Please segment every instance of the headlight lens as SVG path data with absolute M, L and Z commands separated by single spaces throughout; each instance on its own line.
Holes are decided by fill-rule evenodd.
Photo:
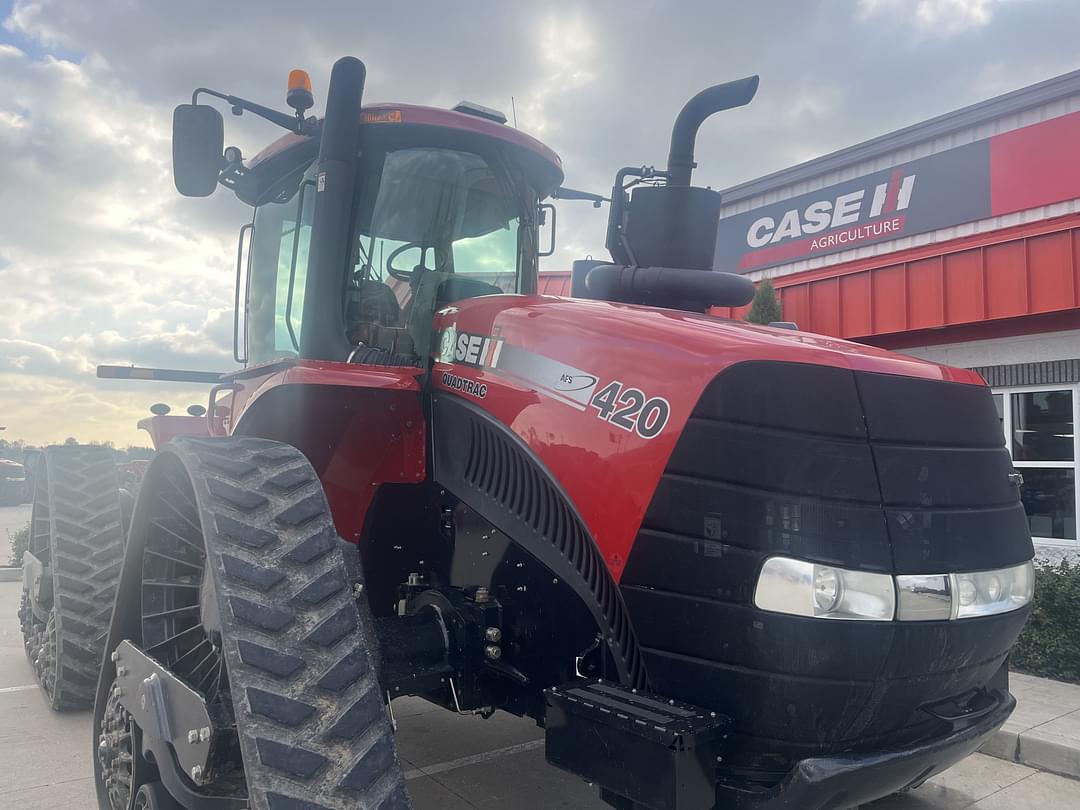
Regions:
M 857 571 L 782 557 L 771 557 L 765 561 L 755 588 L 754 603 L 759 609 L 801 616 L 836 619 L 923 621 L 941 621 L 1004 613 L 1024 607 L 1032 600 L 1034 583 L 1033 566 L 1030 561 L 1013 567 L 991 571 L 928 575 L 891 575 Z
M 959 596 L 956 607 L 956 618 L 992 615 L 1017 610 L 1032 600 L 1034 580 L 1032 563 L 1028 562 L 1014 567 L 992 571 L 953 574 L 954 590 Z
M 760 609 L 802 616 L 836 619 L 891 620 L 895 612 L 895 593 L 893 579 L 890 575 L 849 570 L 781 557 L 773 557 L 765 561 L 755 589 L 754 603 Z

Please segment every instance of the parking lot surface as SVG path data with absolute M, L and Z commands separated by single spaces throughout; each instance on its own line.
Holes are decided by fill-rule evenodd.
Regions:
M 587 783 L 545 765 L 541 732 L 533 722 L 502 714 L 485 721 L 475 717 L 459 717 L 415 699 L 401 699 L 393 703 L 399 727 L 398 743 L 415 809 L 424 810 L 580 808 L 586 810 L 607 809 Z M 97 810 L 93 790 L 90 713 L 51 713 L 38 692 L 24 650 L 16 616 L 21 584 L 0 582 L 0 807 L 15 810 Z M 863 810 L 1029 810 L 1080 808 L 1080 783 L 982 755 L 975 755 L 913 792 L 867 805 Z

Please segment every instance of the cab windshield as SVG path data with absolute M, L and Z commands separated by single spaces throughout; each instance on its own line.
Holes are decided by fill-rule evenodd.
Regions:
M 351 266 L 345 280 L 345 323 L 348 336 L 356 344 L 366 343 L 371 328 L 408 328 L 420 342 L 436 308 L 454 300 L 492 294 L 530 292 L 522 286 L 535 275 L 535 224 L 536 197 L 519 174 L 494 151 L 490 155 L 420 145 L 392 150 L 365 150 L 360 161 Z M 247 335 L 248 363 L 258 363 L 299 353 L 309 242 L 316 190 L 313 165 L 290 193 L 280 193 L 276 201 L 263 204 L 256 211 L 249 278 Z

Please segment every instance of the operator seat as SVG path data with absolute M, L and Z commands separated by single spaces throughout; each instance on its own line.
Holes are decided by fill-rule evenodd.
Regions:
M 402 313 L 400 304 L 392 289 L 382 281 L 359 278 L 355 278 L 349 292 L 349 300 L 346 319 L 351 326 L 366 323 L 389 327 L 402 326 Z
M 435 302 L 438 307 L 464 299 L 504 293 L 502 289 L 490 283 L 462 276 L 453 276 L 441 282 L 437 290 Z

